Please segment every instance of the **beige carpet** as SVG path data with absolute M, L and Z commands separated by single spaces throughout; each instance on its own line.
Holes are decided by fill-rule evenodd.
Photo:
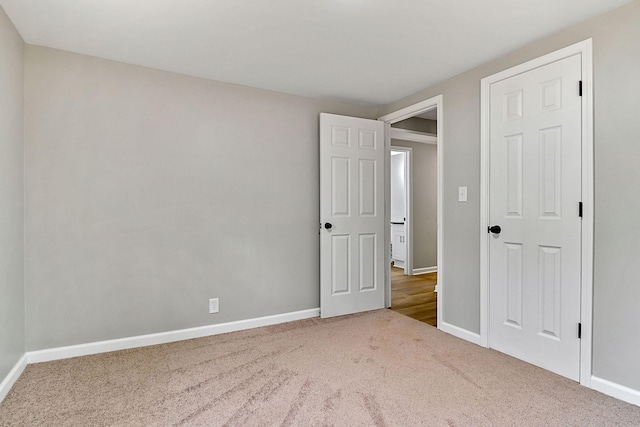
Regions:
M 440 332 L 431 326 L 387 310 L 326 320 L 314 319 L 170 344 L 32 365 L 28 367 L 0 406 L 0 425 L 91 426 L 97 425 L 310 426 L 575 426 L 640 425 L 640 408 L 603 395 L 563 378 L 496 352 L 479 347 Z

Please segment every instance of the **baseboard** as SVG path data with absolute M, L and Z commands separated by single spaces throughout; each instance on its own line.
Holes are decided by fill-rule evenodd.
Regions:
M 404 268 L 405 264 L 404 261 L 398 260 L 393 260 L 393 267 L 400 268 Z
M 26 359 L 28 363 L 37 363 L 95 354 L 167 343 L 237 331 L 311 318 L 319 316 L 320 308 L 306 310 L 231 322 L 153 334 L 69 346 L 26 352 Z
M 434 267 L 430 267 L 413 269 L 413 275 L 418 275 L 430 273 L 437 272 L 438 269 L 437 266 L 432 266 Z
M 26 355 L 23 355 L 14 366 L 0 384 L 0 403 L 2 402 L 14 384 L 27 366 L 27 359 Z
M 481 346 L 481 339 L 480 335 L 469 331 L 454 325 L 444 322 L 443 322 L 437 326 L 441 331 L 445 332 L 462 339 L 473 343 Z
M 640 391 L 594 376 L 591 376 L 591 388 L 602 393 L 634 405 L 640 406 Z

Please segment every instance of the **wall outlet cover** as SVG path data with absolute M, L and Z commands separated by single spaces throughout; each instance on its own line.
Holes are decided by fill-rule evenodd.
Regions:
M 218 313 L 219 311 L 219 299 L 217 298 L 211 298 L 213 299 L 209 299 L 209 313 L 213 314 L 214 313 Z

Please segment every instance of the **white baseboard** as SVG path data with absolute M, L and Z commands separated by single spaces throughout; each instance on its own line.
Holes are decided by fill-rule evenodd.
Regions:
M 480 335 L 469 331 L 454 325 L 443 322 L 437 326 L 441 331 L 445 332 L 462 339 L 473 343 L 481 346 L 481 339 Z
M 393 260 L 393 267 L 400 268 L 404 268 L 405 264 L 404 261 L 400 260 Z
M 437 265 L 432 267 L 420 268 L 413 269 L 413 275 L 418 275 L 436 272 L 438 271 Z
M 23 355 L 0 384 L 0 403 L 2 402 L 14 384 L 27 366 L 27 359 L 26 355 Z
M 640 406 L 640 391 L 597 377 L 591 375 L 591 388 L 602 393 L 634 405 Z
M 237 331 L 311 318 L 319 316 L 320 308 L 306 310 L 225 323 L 145 335 L 55 348 L 26 352 L 26 359 L 28 363 L 37 363 L 120 350 L 149 346 Z

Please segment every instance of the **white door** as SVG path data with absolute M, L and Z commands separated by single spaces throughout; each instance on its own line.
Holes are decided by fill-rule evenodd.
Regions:
M 321 318 L 329 317 L 375 309 L 384 308 L 384 262 L 385 226 L 384 203 L 384 122 L 322 113 L 320 117 L 320 254 Z
M 489 217 L 491 224 L 500 226 L 502 231 L 489 235 L 489 346 L 574 380 L 579 380 L 580 348 L 578 333 L 580 318 L 581 250 L 581 219 L 579 215 L 579 203 L 581 199 L 581 102 L 579 90 L 581 75 L 581 56 L 575 55 L 492 84 L 490 88 L 490 152 Z

